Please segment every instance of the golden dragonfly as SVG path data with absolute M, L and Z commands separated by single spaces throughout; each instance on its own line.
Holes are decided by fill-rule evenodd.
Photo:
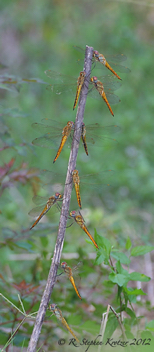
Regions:
M 46 88 L 49 90 L 54 94 L 60 95 L 65 93 L 67 92 L 72 93 L 76 95 L 75 102 L 73 108 L 75 107 L 77 103 L 76 101 L 78 98 L 82 88 L 84 81 L 86 85 L 90 81 L 90 77 L 85 75 L 84 71 L 81 72 L 79 77 L 77 81 L 77 91 L 75 94 L 76 88 L 76 78 L 59 73 L 51 70 L 47 70 L 48 71 L 45 71 L 46 75 L 52 80 L 52 84 L 51 84 Z M 104 88 L 107 99 L 110 105 L 111 104 L 116 104 L 120 102 L 120 101 L 119 97 L 114 94 L 113 92 L 117 89 L 121 87 L 121 82 L 117 82 L 114 76 L 107 75 L 105 76 L 98 77 L 103 83 Z M 91 97 L 95 99 L 100 99 L 95 94 L 92 87 L 87 94 L 91 96 Z M 83 75 L 84 72 L 84 77 Z
M 42 123 L 33 123 L 32 126 L 35 130 L 43 134 L 43 136 L 36 138 L 32 142 L 32 144 L 42 147 L 52 149 L 56 149 L 58 150 L 53 162 L 55 162 L 59 156 L 67 140 L 69 145 L 69 142 L 73 137 L 74 130 L 75 126 L 72 121 L 68 121 L 66 126 L 64 127 L 63 123 L 58 122 L 55 120 L 44 118 L 46 119 L 42 119 Z M 89 147 L 94 145 L 102 147 L 102 143 L 116 142 L 116 139 L 109 136 L 116 133 L 120 130 L 119 126 L 115 125 L 104 126 L 98 123 L 84 125 L 86 124 L 82 123 L 80 127 L 81 131 L 81 138 L 86 154 L 89 155 L 88 151 Z
M 78 297 L 82 300 L 81 296 L 78 290 L 75 282 L 74 277 L 75 272 L 77 272 L 77 268 L 78 269 L 80 265 L 81 267 L 81 262 L 80 262 L 75 266 L 72 268 L 69 266 L 68 265 L 66 262 L 62 262 L 60 266 L 60 267 L 63 271 L 64 272 L 56 276 L 59 276 L 64 273 L 70 281 Z
M 55 315 L 58 320 L 60 320 L 61 324 L 62 322 L 63 327 L 65 327 L 72 335 L 79 344 L 79 339 L 77 338 L 75 334 L 69 326 L 67 322 L 63 316 L 61 311 L 58 307 L 57 304 L 51 303 L 53 304 L 50 304 L 48 309 Z
M 85 224 L 85 222 L 80 212 L 76 211 L 71 211 L 70 213 L 70 217 L 72 217 L 75 221 L 83 230 L 89 237 L 97 249 L 99 249 L 97 244 L 87 228 Z
M 34 208 L 28 213 L 29 215 L 34 217 L 37 216 L 37 218 L 33 224 L 30 228 L 30 230 L 36 226 L 37 224 L 48 211 L 55 205 L 57 206 L 58 210 L 60 209 L 58 206 L 58 202 L 61 201 L 62 201 L 63 197 L 61 193 L 56 192 L 54 196 L 48 197 L 50 198 L 46 197 L 34 196 L 33 198 L 33 202 L 40 206 L 38 206 Z
M 98 50 L 93 50 L 93 64 L 100 63 L 103 65 L 115 75 L 120 81 L 121 79 L 121 77 L 115 72 L 128 73 L 130 72 L 130 70 L 128 67 L 121 65 L 121 62 L 123 62 L 127 60 L 127 58 L 124 54 L 110 55 L 105 55 L 105 56 L 97 51 Z M 74 48 L 84 54 L 85 50 L 84 49 L 77 46 L 74 46 Z M 78 63 L 81 63 L 83 66 L 83 60 L 78 60 Z

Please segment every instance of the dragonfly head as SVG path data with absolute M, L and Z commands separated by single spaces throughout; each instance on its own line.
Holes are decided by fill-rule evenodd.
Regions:
M 56 200 L 57 199 L 61 199 L 62 197 L 62 195 L 60 193 L 56 192 L 55 195 Z
M 85 77 L 85 72 L 83 71 L 80 72 L 80 77 Z
M 74 122 L 73 121 L 69 121 L 68 120 L 67 125 L 73 129 L 74 127 Z
M 78 176 L 78 170 L 74 169 L 72 172 L 72 176 Z
M 100 53 L 96 50 L 93 51 L 93 56 L 98 56 L 99 54 Z
M 76 211 L 71 211 L 70 214 L 71 217 L 75 217 L 76 215 Z
M 67 263 L 66 262 L 62 262 L 61 265 L 61 266 L 64 270 L 67 266 Z
M 53 303 L 54 304 L 50 304 L 49 306 L 49 310 L 52 310 L 50 311 L 54 310 L 56 310 L 54 309 L 58 306 L 57 305 Z
M 96 80 L 98 80 L 96 76 L 94 76 L 91 78 L 91 82 L 95 82 L 94 83 L 98 81 Z

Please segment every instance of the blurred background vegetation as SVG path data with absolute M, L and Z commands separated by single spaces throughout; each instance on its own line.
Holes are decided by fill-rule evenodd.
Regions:
M 39 169 L 47 169 L 57 173 L 66 172 L 70 149 L 66 147 L 54 166 L 52 162 L 57 151 L 31 145 L 32 140 L 41 135 L 30 126 L 35 122 L 40 122 L 44 118 L 54 119 L 65 124 L 69 120 L 75 120 L 76 111 L 72 110 L 74 98 L 71 94 L 55 95 L 45 87 L 52 82 L 43 71 L 50 69 L 77 78 L 82 68 L 76 60 L 84 57 L 72 47 L 76 45 L 84 48 L 88 44 L 104 54 L 125 54 L 128 60 L 122 63 L 132 69 L 130 74 L 119 74 L 122 78 L 122 87 L 116 92 L 122 102 L 112 107 L 115 115 L 113 118 L 104 103 L 88 97 L 84 119 L 85 124 L 98 122 L 103 126 L 116 124 L 120 127 L 119 132 L 97 146 L 89 146 L 89 157 L 86 156 L 81 144 L 78 156 L 77 167 L 82 175 L 109 169 L 115 170 L 109 182 L 110 186 L 95 190 L 89 199 L 90 189 L 88 193 L 88 202 L 85 193 L 82 200 L 86 224 L 93 235 L 95 227 L 99 234 L 108 238 L 123 253 L 128 235 L 134 245 L 153 245 L 154 162 L 154 145 L 153 138 L 154 130 L 153 117 L 154 101 L 153 66 L 154 48 L 153 44 L 154 32 L 154 1 L 119 1 L 91 0 L 74 2 L 68 1 L 37 0 L 17 1 L 6 0 L 0 3 L 0 62 L 7 67 L 1 67 L 1 78 L 5 75 L 18 77 L 18 84 L 0 84 L 0 122 L 1 126 L 0 137 L 1 159 L 0 172 L 2 181 L 0 202 L 1 254 L 1 269 L 2 293 L 16 301 L 17 291 L 21 291 L 17 287 L 24 279 L 26 283 L 39 287 L 32 296 L 28 294 L 24 296 L 26 304 L 34 300 L 33 308 L 37 310 L 42 292 L 48 273 L 56 239 L 58 218 L 48 214 L 36 230 L 30 232 L 25 230 L 33 223 L 28 213 L 34 206 L 32 199 L 35 194 L 46 195 L 45 190 L 40 187 L 39 179 L 40 175 Z M 51 301 L 63 306 L 64 315 L 78 311 L 84 321 L 90 320 L 92 315 L 95 322 L 100 323 L 100 311 L 105 311 L 107 304 L 114 302 L 116 291 L 100 282 L 95 292 L 92 288 L 103 273 L 105 279 L 106 267 L 101 274 L 93 265 L 92 247 L 76 224 L 66 231 L 63 254 L 85 261 L 85 271 L 91 267 L 91 271 L 86 272 L 87 278 L 80 290 L 85 299 L 81 306 L 68 283 L 67 291 L 62 286 L 57 300 L 57 291 L 55 286 Z M 148 291 L 148 283 L 144 290 L 147 294 L 135 310 L 143 308 L 142 314 L 148 319 L 152 318 L 150 310 L 154 303 L 153 294 Z M 148 275 L 154 257 L 149 255 L 144 260 L 131 262 L 131 270 L 141 271 Z M 13 321 L 11 308 L 5 302 L 4 309 L 5 313 L 2 322 Z M 15 344 L 20 345 L 25 335 L 27 340 L 33 326 L 29 326 L 26 334 L 24 330 L 16 337 Z M 50 325 L 43 327 L 44 338 L 48 346 L 51 334 L 51 325 L 55 327 L 51 319 Z M 2 332 L 3 344 L 7 341 L 10 332 L 14 325 L 10 323 Z M 31 79 L 36 78 L 37 82 L 24 82 L 20 79 Z M 103 67 L 97 75 L 109 74 Z M 102 179 L 99 173 L 98 182 Z

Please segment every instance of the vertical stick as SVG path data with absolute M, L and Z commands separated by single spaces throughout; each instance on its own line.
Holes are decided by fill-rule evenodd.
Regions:
M 56 279 L 57 272 L 58 266 L 60 262 L 61 254 L 63 248 L 64 238 L 67 220 L 71 195 L 72 187 L 72 172 L 76 167 L 76 162 L 81 134 L 81 127 L 83 120 L 84 113 L 85 107 L 88 91 L 89 79 L 86 79 L 86 83 L 84 83 L 81 91 L 80 96 L 78 108 L 76 117 L 74 134 L 72 144 L 68 166 L 66 181 L 63 198 L 62 208 L 60 218 L 59 228 L 53 257 L 52 262 L 49 273 L 46 286 L 44 291 L 40 305 L 28 347 L 27 352 L 35 352 L 37 347 L 37 343 L 40 335 L 43 322 L 50 298 Z M 84 69 L 88 78 L 90 77 L 93 51 L 93 48 L 86 46 Z

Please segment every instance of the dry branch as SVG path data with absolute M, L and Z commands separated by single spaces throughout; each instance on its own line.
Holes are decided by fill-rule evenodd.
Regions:
M 49 273 L 46 286 L 44 291 L 40 305 L 29 344 L 27 351 L 32 352 L 36 351 L 38 341 L 46 311 L 48 306 L 51 294 L 55 284 L 58 266 L 60 262 L 61 254 L 63 248 L 64 238 L 67 220 L 71 195 L 72 187 L 72 178 L 71 173 L 75 168 L 81 134 L 81 127 L 83 120 L 84 113 L 87 95 L 88 93 L 88 81 L 86 78 L 86 83 L 84 83 L 80 96 L 78 108 L 76 117 L 74 134 L 72 144 L 68 166 L 64 192 L 63 201 L 60 219 L 58 234 L 53 257 L 52 262 Z M 87 77 L 90 77 L 93 51 L 93 48 L 86 46 L 84 69 Z

